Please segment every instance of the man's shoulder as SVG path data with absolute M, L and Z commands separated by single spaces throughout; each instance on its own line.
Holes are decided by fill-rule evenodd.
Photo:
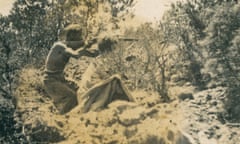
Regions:
M 66 49 L 68 47 L 62 42 L 55 42 L 52 47 L 52 49 Z

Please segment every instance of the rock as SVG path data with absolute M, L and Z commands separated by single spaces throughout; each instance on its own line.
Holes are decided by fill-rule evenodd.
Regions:
M 27 129 L 25 129 L 25 133 L 30 136 L 32 142 L 40 143 L 45 142 L 55 143 L 58 142 L 63 141 L 65 139 L 64 136 L 62 136 L 57 128 L 55 127 L 48 126 L 42 123 L 38 122 L 39 123 L 34 122 L 34 124 L 30 125 L 27 126 Z
M 187 99 L 192 100 L 195 98 L 193 97 L 192 93 L 181 93 L 180 95 L 179 93 L 178 99 L 181 101 L 183 101 Z
M 140 121 L 144 119 L 145 117 L 144 118 L 144 113 L 145 109 L 141 107 L 136 107 L 138 108 L 130 109 L 123 112 L 125 113 L 120 114 L 119 117 L 119 123 L 125 126 L 129 126 L 140 123 Z
M 216 101 L 212 101 L 211 104 L 213 106 L 217 106 L 218 104 L 218 102 Z
M 177 139 L 175 144 L 195 144 L 197 143 L 193 140 L 192 136 L 191 136 L 188 134 L 182 131 L 179 131 L 177 135 Z
M 206 97 L 206 101 L 208 101 L 212 100 L 212 96 L 208 94 Z
M 156 116 L 159 111 L 158 109 L 154 108 L 151 109 L 146 112 L 146 114 L 147 116 L 152 118 L 153 116 L 154 118 L 155 114 Z
M 136 134 L 138 130 L 137 131 L 137 127 L 127 127 L 124 131 L 124 135 L 125 135 L 127 139 L 128 137 L 128 139 L 132 137 Z
M 63 122 L 55 120 L 56 124 L 60 127 L 63 128 L 64 125 Z
M 117 113 L 122 113 L 124 111 L 128 109 L 131 109 L 137 107 L 137 104 L 135 103 L 129 102 L 127 101 L 117 100 L 115 101 L 114 101 L 108 105 L 108 108 L 113 109 L 115 109 L 119 112 Z
M 217 144 L 217 141 L 214 139 L 210 139 L 206 136 L 206 132 L 202 131 L 201 130 L 198 134 L 199 143 L 202 144 Z

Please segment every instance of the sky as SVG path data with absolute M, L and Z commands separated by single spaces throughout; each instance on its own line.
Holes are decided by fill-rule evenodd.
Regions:
M 0 13 L 5 16 L 9 14 L 9 10 L 10 11 L 12 7 L 12 3 L 16 0 L 0 0 Z
M 163 15 L 164 11 L 168 9 L 171 3 L 176 1 L 178 0 L 137 0 L 137 3 L 135 9 L 136 10 L 135 12 L 136 16 L 138 16 L 144 19 L 146 19 L 146 21 L 153 21 L 161 19 L 162 15 Z M 0 0 L 0 13 L 3 15 L 8 15 L 10 10 L 12 6 L 12 3 L 16 0 Z
M 169 8 L 170 8 L 171 3 L 177 1 L 175 0 L 138 0 L 137 4 L 136 5 L 135 12 L 136 16 L 139 16 L 147 20 L 147 21 L 151 21 L 160 20 L 162 18 L 164 11 L 165 11 Z

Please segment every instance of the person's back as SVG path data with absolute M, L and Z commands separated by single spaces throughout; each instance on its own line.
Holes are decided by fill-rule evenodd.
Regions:
M 82 36 L 81 28 L 73 26 L 73 27 L 69 26 L 71 27 L 66 28 L 66 37 L 64 42 L 58 42 L 54 44 L 50 50 L 48 55 L 46 59 L 45 68 L 45 72 L 44 81 L 45 89 L 48 94 L 52 99 L 54 104 L 60 113 L 61 114 L 63 114 L 68 112 L 74 107 L 78 104 L 77 96 L 76 92 L 77 90 L 76 86 L 71 84 L 67 81 L 65 80 L 64 75 L 64 70 L 66 65 L 71 57 L 77 58 L 81 56 L 83 52 L 81 48 L 84 44 Z
M 46 71 L 53 72 L 63 72 L 65 67 L 69 60 L 70 56 L 65 53 L 66 45 L 62 44 L 64 43 L 58 42 L 54 44 L 49 53 L 46 60 Z
M 84 42 L 82 36 L 81 28 L 71 26 L 67 28 L 66 41 L 63 43 L 55 43 L 51 49 L 48 55 L 46 60 L 45 77 L 44 81 L 45 89 L 48 94 L 52 99 L 54 104 L 60 113 L 60 114 L 64 114 L 70 111 L 79 104 L 77 96 L 77 88 L 71 84 L 66 81 L 64 77 L 64 70 L 66 65 L 71 57 L 75 58 L 79 58 L 83 56 L 91 57 L 95 57 L 99 55 L 99 51 L 102 47 L 102 50 L 111 48 L 112 42 L 110 39 L 103 39 L 98 45 L 98 49 L 93 49 L 92 45 L 93 43 L 88 43 L 84 45 Z M 119 76 L 115 75 L 97 84 L 91 88 L 86 91 L 81 98 L 88 100 L 81 100 L 83 103 L 82 108 L 82 112 L 87 112 L 91 110 L 93 111 L 100 110 L 107 107 L 108 104 L 115 100 L 121 100 L 134 101 L 130 94 L 121 81 Z

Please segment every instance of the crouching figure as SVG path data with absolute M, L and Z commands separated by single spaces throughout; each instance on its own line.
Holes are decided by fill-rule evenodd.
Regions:
M 45 67 L 44 83 L 45 89 L 48 94 L 52 99 L 54 104 L 58 110 L 60 114 L 64 114 L 70 111 L 80 103 L 82 103 L 80 98 L 79 102 L 78 100 L 77 91 L 78 87 L 75 83 L 67 81 L 64 75 L 64 70 L 70 58 L 79 58 L 83 56 L 92 57 L 97 57 L 99 54 L 99 50 L 92 48 L 92 43 L 87 43 L 86 45 L 81 27 L 78 25 L 71 25 L 65 28 L 66 35 L 64 41 L 58 42 L 55 43 L 50 50 L 46 60 Z M 88 112 L 90 109 L 95 111 L 103 108 L 112 101 L 118 99 L 124 100 L 131 101 L 133 100 L 129 93 L 122 83 L 119 76 L 112 76 L 112 77 L 98 84 L 91 88 L 82 96 L 85 100 L 83 107 L 83 112 Z M 106 43 L 102 42 L 98 45 L 106 45 Z

